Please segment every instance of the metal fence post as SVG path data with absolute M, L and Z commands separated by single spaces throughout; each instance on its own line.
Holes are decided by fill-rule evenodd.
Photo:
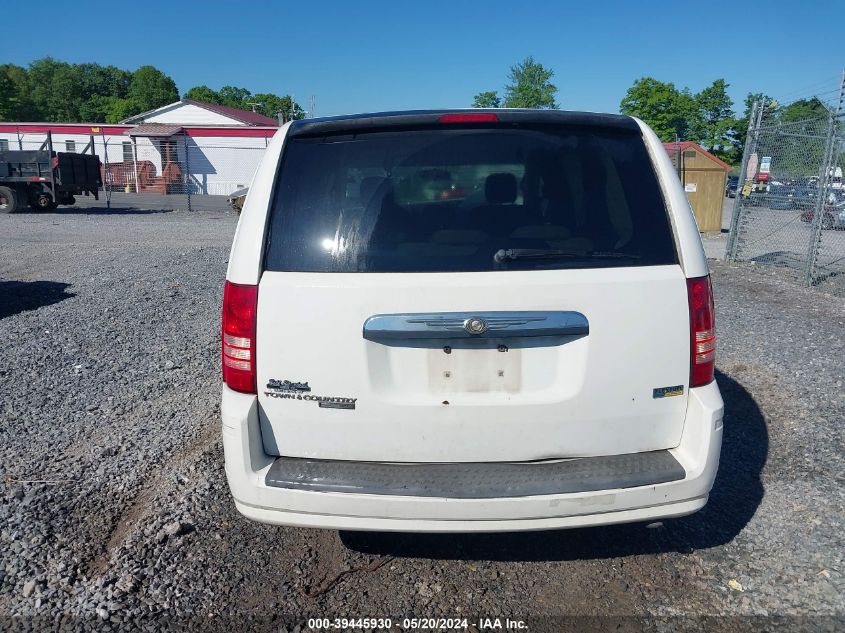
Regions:
M 735 197 L 728 242 L 726 248 L 726 259 L 732 261 L 736 260 L 740 222 L 743 206 L 741 202 L 743 186 L 747 177 L 746 172 L 751 154 L 756 150 L 756 130 L 759 126 L 757 119 L 758 111 L 761 115 L 765 105 L 765 99 L 762 106 L 755 100 L 750 114 L 745 145 L 739 177 L 737 183 L 737 191 Z
M 819 176 L 818 194 L 815 203 L 810 242 L 808 248 L 807 264 L 805 278 L 805 286 L 814 286 L 816 268 L 824 221 L 825 207 L 829 195 L 832 190 L 831 186 L 836 166 L 835 153 L 838 119 L 842 109 L 843 98 L 845 97 L 845 71 L 843 71 L 836 108 L 830 112 L 824 155 Z
M 188 135 L 186 131 L 183 136 L 185 159 L 185 183 L 187 198 L 188 211 L 192 212 L 191 189 L 191 180 L 189 156 Z
M 111 209 L 111 195 L 113 186 L 112 186 L 109 169 L 108 146 L 108 142 L 103 131 L 102 135 L 104 154 L 103 153 L 104 163 L 103 185 L 105 190 L 106 204 L 106 209 Z

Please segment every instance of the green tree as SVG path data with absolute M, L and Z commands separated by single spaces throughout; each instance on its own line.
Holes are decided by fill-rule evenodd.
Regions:
M 79 120 L 94 122 L 105 121 L 109 122 L 110 113 L 114 110 L 115 103 L 128 101 L 127 97 L 131 83 L 132 73 L 113 66 L 100 66 L 96 64 L 82 64 L 75 66 L 78 81 L 83 93 L 77 108 Z
M 0 119 L 114 123 L 143 112 L 155 109 L 179 100 L 177 87 L 171 78 L 153 66 L 143 66 L 132 72 L 113 66 L 104 66 L 94 63 L 71 64 L 47 57 L 31 62 L 28 69 L 8 64 L 0 65 Z M 271 93 L 252 94 L 248 89 L 234 86 L 224 86 L 218 92 L 202 84 L 185 92 L 185 97 L 259 112 L 275 119 L 281 112 L 284 118 L 304 119 L 306 112 L 288 95 L 281 96 Z
M 10 64 L 2 64 L 0 68 L 0 120 L 15 121 L 37 120 L 35 112 L 30 93 L 30 89 L 27 71 L 22 67 Z
M 0 120 L 14 120 L 14 117 L 9 114 L 11 112 L 16 112 L 18 107 L 17 102 L 18 96 L 16 88 L 11 78 L 5 70 L 5 67 L 0 67 Z
M 186 92 L 184 96 L 185 98 L 208 103 L 220 103 L 219 96 L 217 92 L 205 85 L 201 85 L 193 87 Z
M 35 61 L 30 64 L 28 71 L 31 98 L 36 119 L 47 121 L 74 121 L 66 113 L 67 96 L 60 95 L 61 90 L 68 87 L 72 88 L 72 78 L 69 77 L 70 65 L 57 61 L 49 56 Z
M 742 116 L 735 118 L 733 125 L 734 130 L 733 141 L 733 153 L 730 162 L 735 164 L 741 161 L 746 141 L 749 122 L 751 116 L 754 102 L 762 105 L 764 102 L 766 105 L 762 120 L 763 125 L 773 123 L 777 115 L 777 105 L 775 101 L 765 93 L 748 93 L 744 101 L 744 111 Z
M 283 120 L 300 119 L 305 118 L 306 113 L 299 104 L 294 101 L 290 95 L 279 96 L 271 93 L 258 93 L 251 96 L 251 101 L 258 104 L 256 107 L 256 111 L 273 118 L 278 118 L 281 113 Z M 245 109 L 252 109 L 248 105 Z
M 776 115 L 776 126 L 769 136 L 773 133 L 780 142 L 773 158 L 773 169 L 779 173 L 797 177 L 806 177 L 818 175 L 824 158 L 826 139 L 828 132 L 831 113 L 826 105 L 816 97 L 795 101 L 778 109 Z
M 248 89 L 232 86 L 223 86 L 218 92 L 219 103 L 232 107 L 246 109 L 252 109 L 248 106 L 248 102 L 252 101 L 252 94 Z
M 511 67 L 509 78 L 510 82 L 505 88 L 504 106 L 510 108 L 554 109 L 558 107 L 555 98 L 558 88 L 550 81 L 554 75 L 554 71 L 547 69 L 533 59 L 531 55 L 524 60 Z
M 175 82 L 168 76 L 153 66 L 142 66 L 133 73 L 128 89 L 128 98 L 137 109 L 137 113 L 155 109 L 179 100 L 179 94 Z
M 11 115 L 18 120 L 27 119 L 40 119 L 50 121 L 102 121 L 105 113 L 103 104 L 110 100 L 126 98 L 132 74 L 113 66 L 101 66 L 93 63 L 71 64 L 44 57 L 30 64 L 28 71 L 17 67 L 12 71 L 19 88 L 21 110 Z
M 218 92 L 204 85 L 190 88 L 185 94 L 186 98 L 248 110 L 253 110 L 271 118 L 278 118 L 281 113 L 283 120 L 300 119 L 305 117 L 306 113 L 299 104 L 294 101 L 290 95 L 281 96 L 271 93 L 262 93 L 252 94 L 248 89 L 231 86 L 224 86 Z
M 733 110 L 733 103 L 726 91 L 728 86 L 724 79 L 718 79 L 694 96 L 695 108 L 695 113 L 690 123 L 691 128 L 689 136 L 711 152 L 723 159 L 733 159 L 734 149 L 734 137 L 736 122 Z
M 501 105 L 501 101 L 496 91 L 484 91 L 475 95 L 472 107 L 477 108 L 499 108 Z
M 808 99 L 800 99 L 785 106 L 779 111 L 778 120 L 780 124 L 794 123 L 808 121 L 822 120 L 827 121 L 830 112 L 825 104 L 817 97 L 813 97 Z
M 673 83 L 665 83 L 651 77 L 637 79 L 620 103 L 620 110 L 623 114 L 638 117 L 648 124 L 662 141 L 672 141 L 677 137 L 683 140 L 687 139 L 691 128 L 691 123 L 695 117 L 696 105 L 694 98 L 687 89 L 678 90 Z
M 81 110 L 81 119 L 85 121 L 96 122 L 117 123 L 137 114 L 145 111 L 139 104 L 130 99 L 108 96 L 98 95 L 94 95 L 84 104 Z

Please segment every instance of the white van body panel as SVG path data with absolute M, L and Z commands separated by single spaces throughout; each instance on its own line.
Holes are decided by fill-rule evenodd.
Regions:
M 685 469 L 686 475 L 682 480 L 636 488 L 603 490 L 596 492 L 495 499 L 460 499 L 401 496 L 383 497 L 368 494 L 307 492 L 269 487 L 265 482 L 266 474 L 275 459 L 264 452 L 259 426 L 258 405 L 256 396 L 234 392 L 224 386 L 221 413 L 227 479 L 238 510 L 248 518 L 267 523 L 329 529 L 420 532 L 476 532 L 544 530 L 663 519 L 691 514 L 705 505 L 718 468 L 722 435 L 723 403 L 717 384 L 691 389 L 685 415 L 686 423 L 678 446 L 670 451 Z
M 286 123 L 276 132 L 268 145 L 263 158 L 253 177 L 237 226 L 229 259 L 226 279 L 234 283 L 243 284 L 257 284 L 260 278 L 263 253 L 264 238 L 269 206 L 273 193 L 273 188 L 281 154 L 290 124 Z
M 543 270 L 433 273 L 320 273 L 263 271 L 263 256 L 274 186 L 290 125 L 283 126 L 271 142 L 250 187 L 234 239 L 226 278 L 232 283 L 258 285 L 256 345 L 258 395 L 242 394 L 223 387 L 222 417 L 227 476 L 238 509 L 250 518 L 271 523 L 343 529 L 422 531 L 480 531 L 546 529 L 664 518 L 692 513 L 705 504 L 718 464 L 723 406 L 716 382 L 690 390 L 690 326 L 686 279 L 709 274 L 695 220 L 673 166 L 655 133 L 637 120 L 669 213 L 678 261 L 672 265 Z M 528 462 L 659 451 L 669 451 L 687 473 L 681 480 L 634 488 L 516 498 L 460 499 L 289 490 L 266 485 L 267 472 L 277 458 L 425 463 Z M 543 344 L 519 344 L 500 349 L 445 349 L 386 344 L 363 338 L 365 320 L 379 314 L 506 312 L 515 310 L 576 311 L 589 320 L 589 335 Z M 267 385 L 272 381 L 308 382 L 308 393 L 282 397 Z M 322 408 L 320 397 L 351 399 L 355 408 Z M 658 399 L 654 390 L 677 387 L 682 395 Z
M 709 268 L 695 217 L 680 181 L 669 157 L 657 135 L 642 120 L 632 117 L 640 126 L 646 146 L 655 168 L 667 205 L 670 210 L 670 219 L 675 237 L 679 260 L 687 278 L 701 277 L 709 274 Z
M 689 369 L 689 325 L 685 279 L 679 265 L 596 269 L 433 274 L 264 273 L 259 289 L 257 366 L 262 433 L 268 454 L 341 460 L 458 462 L 515 461 L 639 452 L 677 446 L 682 431 Z M 362 338 L 363 322 L 374 314 L 458 311 L 508 311 L 518 307 L 540 310 L 576 310 L 588 317 L 591 334 L 555 345 L 496 350 L 421 348 L 387 345 Z M 313 395 L 356 399 L 355 410 L 325 410 L 312 400 L 282 399 L 265 387 L 270 380 L 308 382 Z M 654 399 L 654 388 L 683 385 L 683 396 Z M 632 371 L 625 359 L 647 358 Z M 294 310 L 290 306 L 307 306 L 307 310 Z

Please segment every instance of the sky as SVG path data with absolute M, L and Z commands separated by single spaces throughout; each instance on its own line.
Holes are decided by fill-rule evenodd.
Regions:
M 53 28 L 37 29 L 10 26 L 32 24 L 32 7 L 26 2 L 6 2 L 3 11 L 4 32 L 0 44 L 0 63 L 26 64 L 45 55 L 69 62 L 95 62 L 133 70 L 150 63 L 174 78 L 181 94 L 194 85 L 245 87 L 254 93 L 290 94 L 307 109 L 314 94 L 316 116 L 384 110 L 470 106 L 476 92 L 504 89 L 510 66 L 530 55 L 552 71 L 562 109 L 616 112 L 626 91 L 637 78 L 651 76 L 697 92 L 717 78 L 726 78 L 738 111 L 748 92 L 764 92 L 786 102 L 821 90 L 832 101 L 845 61 L 845 6 L 841 0 L 730 2 L 566 1 L 492 0 L 470 2 L 433 0 L 263 2 L 244 0 L 238 3 L 201 0 L 130 3 L 40 0 L 38 22 L 53 22 Z

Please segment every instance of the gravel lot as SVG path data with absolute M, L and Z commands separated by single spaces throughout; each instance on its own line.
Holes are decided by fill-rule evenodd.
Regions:
M 0 614 L 1 622 L 160 628 L 167 622 L 237 631 L 244 616 L 259 630 L 292 630 L 308 616 L 442 616 L 544 618 L 530 621 L 533 630 L 558 629 L 571 622 L 554 616 L 617 616 L 619 620 L 574 620 L 581 630 L 589 624 L 621 631 L 694 629 L 712 625 L 732 629 L 837 630 L 845 626 L 845 510 L 843 419 L 845 415 L 845 301 L 794 285 L 777 269 L 713 262 L 719 333 L 718 379 L 726 401 L 725 440 L 719 474 L 709 505 L 696 515 L 650 527 L 638 525 L 526 534 L 461 536 L 359 534 L 273 527 L 247 522 L 235 512 L 225 481 L 219 431 L 218 320 L 226 258 L 237 218 L 228 211 L 166 212 L 96 210 L 0 216 L 0 381 L 0 471 Z

